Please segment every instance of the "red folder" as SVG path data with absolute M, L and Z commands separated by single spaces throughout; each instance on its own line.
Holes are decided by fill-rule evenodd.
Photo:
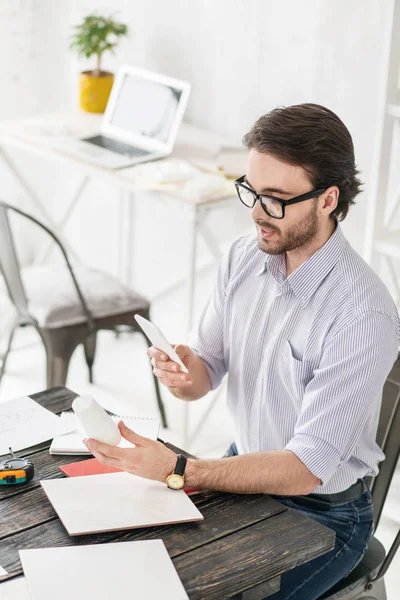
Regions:
M 76 462 L 61 466 L 58 467 L 65 475 L 69 477 L 93 475 L 119 472 L 123 471 L 116 467 L 104 465 L 96 458 L 92 458 L 84 461 Z M 199 491 L 191 488 L 185 488 L 185 492 L 189 495 L 196 493 Z
M 96 458 L 90 459 L 61 466 L 59 468 L 63 473 L 69 477 L 80 476 L 93 475 L 111 473 L 123 471 L 116 467 L 104 465 Z

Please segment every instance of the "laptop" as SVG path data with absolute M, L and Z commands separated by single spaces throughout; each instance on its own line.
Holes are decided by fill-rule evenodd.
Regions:
M 100 131 L 95 135 L 79 139 L 67 138 L 57 143 L 57 149 L 80 158 L 91 163 L 110 169 L 118 169 L 164 157 L 171 154 L 187 103 L 190 91 L 189 83 L 144 70 L 123 65 L 118 71 L 101 124 Z

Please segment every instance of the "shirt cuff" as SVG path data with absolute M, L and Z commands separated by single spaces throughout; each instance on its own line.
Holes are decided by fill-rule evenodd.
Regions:
M 336 471 L 341 463 L 340 455 L 336 448 L 327 442 L 314 436 L 303 434 L 296 434 L 284 448 L 294 453 L 308 469 L 313 475 L 320 479 L 324 486 Z
M 201 359 L 208 372 L 211 384 L 211 389 L 214 390 L 219 386 L 226 372 L 225 368 L 219 369 L 215 368 L 214 364 L 205 357 L 200 354 L 195 348 L 191 347 L 191 349 L 197 357 Z

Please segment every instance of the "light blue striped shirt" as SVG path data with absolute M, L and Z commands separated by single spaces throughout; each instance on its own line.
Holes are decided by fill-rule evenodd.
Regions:
M 385 457 L 375 442 L 383 384 L 397 356 L 400 333 L 399 317 L 393 301 L 384 284 L 348 243 L 339 226 L 327 243 L 287 278 L 285 255 L 267 255 L 258 248 L 255 236 L 243 237 L 234 242 L 220 266 L 214 291 L 189 342 L 191 347 L 206 365 L 214 390 L 228 372 L 227 405 L 234 422 L 235 438 L 239 454 L 284 449 L 292 451 L 322 483 L 314 493 L 336 493 L 348 488 L 360 477 L 378 474 L 377 464 Z

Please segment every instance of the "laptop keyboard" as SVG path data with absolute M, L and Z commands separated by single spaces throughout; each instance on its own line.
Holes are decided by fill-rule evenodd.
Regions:
M 82 141 L 88 142 L 97 146 L 111 151 L 128 157 L 130 158 L 134 158 L 150 154 L 150 152 L 105 136 L 103 135 L 97 135 L 92 137 L 86 138 Z

